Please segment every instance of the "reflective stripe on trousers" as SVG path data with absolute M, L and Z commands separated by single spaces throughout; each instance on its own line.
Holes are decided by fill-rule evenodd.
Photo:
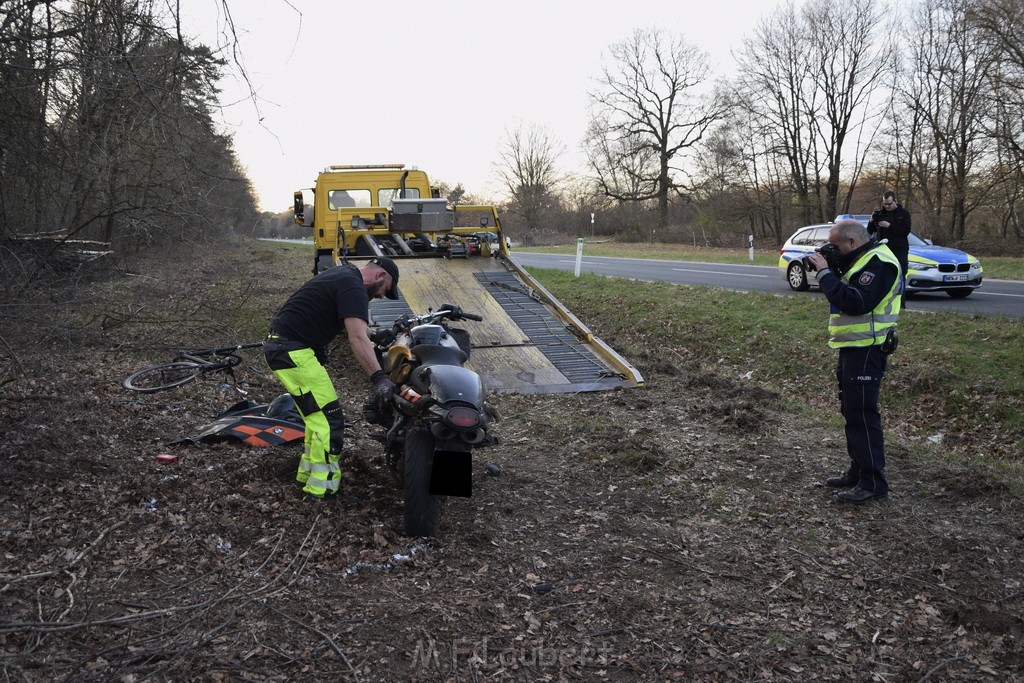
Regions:
M 343 441 L 344 420 L 334 387 L 326 370 L 318 361 L 313 350 L 307 347 L 289 348 L 287 344 L 268 340 L 264 348 L 268 363 L 276 376 L 293 398 L 305 424 L 304 448 L 295 478 L 305 485 L 303 491 L 318 497 L 335 493 L 339 490 L 341 474 L 339 462 Z

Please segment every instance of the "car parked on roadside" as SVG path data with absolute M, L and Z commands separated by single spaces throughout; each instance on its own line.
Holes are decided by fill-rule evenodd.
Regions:
M 498 237 L 497 233 L 489 231 L 480 231 L 473 234 L 483 242 L 488 243 L 492 251 L 497 251 L 499 247 Z M 511 249 L 511 240 L 506 236 L 505 240 L 507 248 Z
M 963 298 L 982 285 L 983 269 L 978 259 L 958 249 L 936 246 L 912 232 L 908 235 L 909 247 L 909 262 L 906 277 L 906 293 L 911 294 L 923 292 L 941 291 L 954 298 Z M 835 226 L 833 222 L 800 228 L 786 241 L 780 251 L 779 266 L 792 290 L 803 291 L 817 285 L 816 278 L 807 272 L 802 263 L 802 258 L 827 242 L 830 230 Z M 859 214 L 840 214 L 835 220 L 851 218 L 859 221 L 866 226 L 871 215 Z

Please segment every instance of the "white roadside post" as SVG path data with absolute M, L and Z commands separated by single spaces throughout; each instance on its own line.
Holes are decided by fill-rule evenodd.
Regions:
M 748 253 L 749 259 L 752 263 L 754 260 L 754 237 L 751 233 L 749 236 L 749 246 Z
M 578 279 L 580 276 L 581 270 L 582 254 L 583 250 L 584 238 L 581 237 L 577 239 L 577 246 L 575 266 L 575 277 Z

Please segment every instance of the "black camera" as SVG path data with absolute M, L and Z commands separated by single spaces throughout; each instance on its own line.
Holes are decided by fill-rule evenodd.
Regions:
M 827 242 L 814 251 L 820 254 L 825 258 L 828 268 L 833 271 L 838 275 L 842 275 L 840 267 L 841 254 L 838 248 L 832 242 Z M 809 272 L 815 272 L 817 269 L 807 256 L 802 258 L 802 263 L 805 270 Z

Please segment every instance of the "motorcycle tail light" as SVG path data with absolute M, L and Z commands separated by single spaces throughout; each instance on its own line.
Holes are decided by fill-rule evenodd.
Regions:
M 455 428 L 460 429 L 474 429 L 479 426 L 481 420 L 479 412 L 472 408 L 461 406 L 456 406 L 448 410 L 445 415 L 445 421 Z

